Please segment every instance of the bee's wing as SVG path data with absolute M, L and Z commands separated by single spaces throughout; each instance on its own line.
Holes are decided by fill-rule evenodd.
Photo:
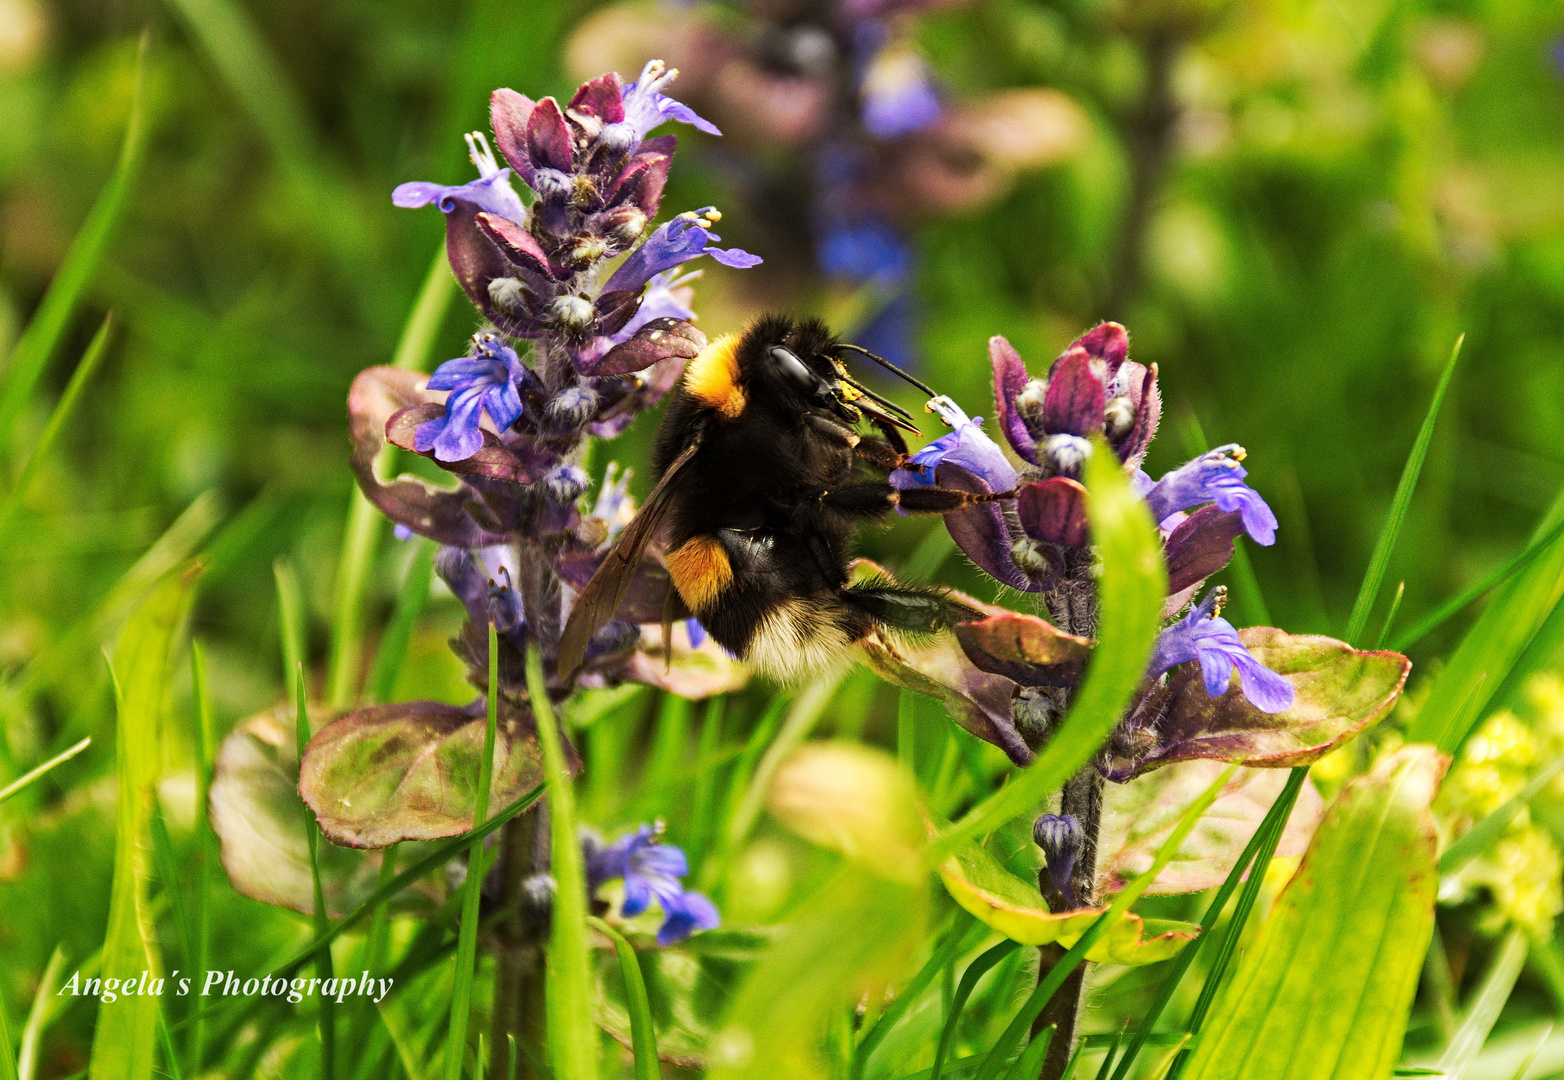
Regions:
M 701 437 L 698 433 L 667 469 L 641 509 L 621 533 L 616 543 L 575 601 L 560 640 L 557 665 L 561 673 L 573 672 L 581 663 L 592 635 L 613 616 L 629 591 L 632 579 L 646 547 L 656 532 L 672 503 L 673 482 L 701 445 Z

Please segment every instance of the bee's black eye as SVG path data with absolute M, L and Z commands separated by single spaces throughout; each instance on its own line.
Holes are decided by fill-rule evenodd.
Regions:
M 770 348 L 770 355 L 780 372 L 802 393 L 808 396 L 814 396 L 821 387 L 821 379 L 811 372 L 795 354 L 786 348 L 779 346 Z

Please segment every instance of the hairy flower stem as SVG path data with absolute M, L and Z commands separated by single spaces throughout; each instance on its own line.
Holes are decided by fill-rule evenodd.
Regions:
M 490 1043 L 494 1056 L 489 1068 L 495 1072 L 504 1070 L 508 1052 L 507 1036 L 515 1036 L 518 1048 L 517 1076 L 522 1080 L 547 1080 L 546 1058 L 545 963 L 544 944 L 549 936 L 550 896 L 536 888 L 550 873 L 550 833 L 547 799 L 510 822 L 502 830 L 499 863 L 500 908 L 518 903 L 518 912 L 501 924 L 496 933 L 496 967 Z

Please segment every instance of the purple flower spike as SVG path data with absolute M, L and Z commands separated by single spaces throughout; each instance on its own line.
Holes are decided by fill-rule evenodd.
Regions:
M 1227 692 L 1235 666 L 1238 671 L 1243 695 L 1256 708 L 1267 713 L 1280 713 L 1291 707 L 1294 695 L 1291 683 L 1255 660 L 1243 646 L 1234 627 L 1218 614 L 1225 591 L 1217 588 L 1177 623 L 1162 632 L 1153 653 L 1149 673 L 1153 678 L 1180 664 L 1193 660 L 1199 660 L 1208 696 L 1219 697 Z
M 1266 547 L 1274 543 L 1277 519 L 1262 497 L 1243 482 L 1247 472 L 1239 463 L 1246 454 L 1238 444 L 1227 444 L 1205 454 L 1163 476 L 1145 495 L 1148 506 L 1159 525 L 1178 512 L 1213 502 L 1224 512 L 1240 511 L 1245 531 L 1256 542 Z
M 720 130 L 697 114 L 688 106 L 660 92 L 677 77 L 678 69 L 667 69 L 662 60 L 652 60 L 646 64 L 637 80 L 624 89 L 623 96 L 624 123 L 632 129 L 636 141 L 644 138 L 651 130 L 670 120 L 689 124 L 708 134 L 721 135 Z
M 715 928 L 721 920 L 714 905 L 702 894 L 685 891 L 679 879 L 688 874 L 687 860 L 680 848 L 659 843 L 660 827 L 642 825 L 637 831 L 598 851 L 588 853 L 587 871 L 589 892 L 611 879 L 622 878 L 624 882 L 623 915 L 633 917 L 646 911 L 655 897 L 663 908 L 664 920 L 658 934 L 659 945 L 673 944 L 698 931 Z
M 916 469 L 898 469 L 891 474 L 890 483 L 899 489 L 935 484 L 935 468 L 942 463 L 959 466 L 986 483 L 993 492 L 1011 491 L 1017 483 L 1017 474 L 998 445 L 982 431 L 982 417 L 970 418 L 949 397 L 941 396 L 931 400 L 926 408 L 937 413 L 952 430 L 919 450 L 910 460 Z
M 475 455 L 484 443 L 480 425 L 481 413 L 486 411 L 498 431 L 505 432 L 522 414 L 519 387 L 534 378 L 510 347 L 503 345 L 491 334 L 479 338 L 477 355 L 447 361 L 440 366 L 428 382 L 429 389 L 451 391 L 444 415 L 419 425 L 415 433 L 415 448 L 420 452 L 433 451 L 437 460 L 448 462 L 462 461 Z
M 410 182 L 399 185 L 392 193 L 393 205 L 404 208 L 416 208 L 435 203 L 441 211 L 448 214 L 454 211 L 459 200 L 471 203 L 485 211 L 521 224 L 526 218 L 526 209 L 509 182 L 510 170 L 499 166 L 484 135 L 478 131 L 465 136 L 469 149 L 470 158 L 480 174 L 480 179 L 458 186 L 441 185 L 429 182 Z
M 622 290 L 636 292 L 655 275 L 703 255 L 710 255 L 719 262 L 730 267 L 744 268 L 760 264 L 761 258 L 739 249 L 719 249 L 708 245 L 722 239 L 709 230 L 721 217 L 712 206 L 698 211 L 686 212 L 661 226 L 621 263 L 604 287 L 604 294 Z

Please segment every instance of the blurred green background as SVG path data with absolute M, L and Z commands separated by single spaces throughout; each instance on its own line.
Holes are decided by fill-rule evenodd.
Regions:
M 1105 317 L 1128 325 L 1135 359 L 1160 366 L 1165 425 L 1147 466 L 1153 476 L 1188 457 L 1191 416 L 1212 443 L 1243 442 L 1252 478 L 1282 521 L 1276 547 L 1249 551 L 1271 620 L 1292 632 L 1340 633 L 1434 384 L 1459 334 L 1466 344 L 1370 633 L 1404 580 L 1403 625 L 1515 553 L 1564 485 L 1564 10 L 1543 0 L 976 0 L 921 17 L 917 39 L 953 101 L 976 101 L 1008 87 L 1055 87 L 1077 102 L 1088 122 L 1057 162 L 1020 173 L 982 207 L 920 217 L 915 295 L 923 376 L 977 414 L 992 415 L 986 338 L 1006 333 L 1036 372 L 1080 330 Z M 119 225 L 4 447 L 6 495 L 105 312 L 118 320 L 107 358 L 4 529 L 0 552 L 0 780 L 83 736 L 111 730 L 112 696 L 98 650 L 147 576 L 197 550 L 211 556 L 193 627 L 207 647 L 220 729 L 282 696 L 272 559 L 291 554 L 303 578 L 314 662 L 324 659 L 350 484 L 344 396 L 358 369 L 387 361 L 443 236 L 439 214 L 394 210 L 388 193 L 403 179 L 458 183 L 470 176 L 460 134 L 485 125 L 489 88 L 567 94 L 582 74 L 566 58 L 593 53 L 572 35 L 597 6 L 544 0 L 80 0 L 0 0 L 0 356 L 9 353 L 114 169 L 131 110 L 139 39 L 147 32 L 146 151 Z M 71 853 L 107 847 L 110 831 L 20 838 L 0 816 L 0 883 L 24 881 L 26 896 L 84 908 L 77 957 L 96 947 L 108 865 L 100 858 L 84 883 Z M 737 327 L 765 306 L 832 312 L 840 299 L 779 257 L 751 278 L 714 266 L 698 286 L 697 307 L 708 335 Z M 725 240 L 769 257 L 767 226 L 746 216 L 717 142 L 683 131 L 666 209 L 723 206 Z M 450 599 L 431 604 L 403 678 L 404 692 L 464 700 L 460 672 L 443 647 L 460 614 Z M 388 612 L 406 553 L 386 536 L 369 579 L 371 635 Z M 1131 178 L 1149 163 L 1140 120 L 1162 98 L 1174 110 L 1137 219 Z M 932 526 L 907 521 L 864 537 L 865 551 L 897 566 Z M 477 318 L 459 297 L 442 324 L 434 359 L 458 355 Z M 1412 653 L 1421 673 L 1471 623 L 1469 614 L 1428 637 Z M 609 455 L 641 464 L 656 415 L 643 418 Z M 60 772 L 60 787 L 108 772 L 107 744 Z M 950 558 L 940 579 L 990 596 L 975 573 Z M 14 980 L 40 967 L 52 942 L 34 941 Z M 643 10 L 642 16 L 677 22 L 685 8 Z M 1165 81 L 1148 59 L 1171 48 Z

